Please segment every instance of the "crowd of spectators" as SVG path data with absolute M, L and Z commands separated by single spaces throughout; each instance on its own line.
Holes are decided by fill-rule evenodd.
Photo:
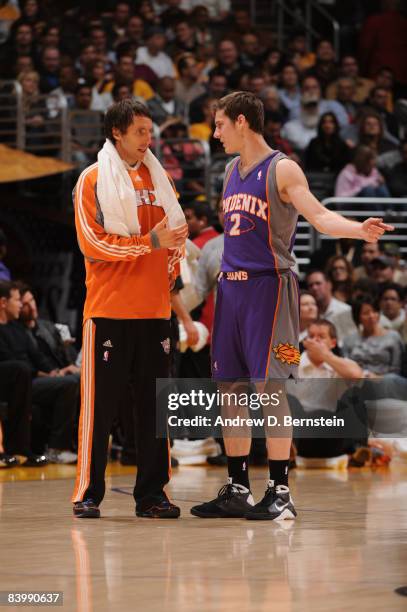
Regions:
M 21 85 L 29 145 L 38 145 L 46 132 L 44 122 L 55 114 L 59 100 L 72 111 L 72 156 L 79 170 L 94 160 L 101 141 L 101 120 L 82 112 L 91 110 L 103 113 L 113 101 L 133 96 L 142 100 L 149 106 L 161 138 L 192 138 L 209 142 L 212 153 L 219 153 L 219 144 L 212 138 L 213 128 L 212 106 L 215 100 L 229 91 L 238 89 L 252 91 L 263 100 L 266 112 L 265 133 L 268 142 L 302 164 L 307 173 L 324 173 L 332 195 L 398 196 L 407 194 L 403 113 L 394 111 L 407 96 L 407 74 L 401 58 L 407 54 L 407 18 L 403 0 L 386 0 L 374 3 L 357 2 L 356 12 L 361 26 L 351 45 L 347 40 L 339 57 L 329 37 L 322 36 L 310 49 L 305 33 L 296 29 L 288 33 L 284 51 L 277 47 L 275 33 L 252 22 L 246 3 L 224 0 L 201 4 L 196 0 L 104 1 L 97 10 L 82 6 L 33 0 L 3 2 L 15 10 L 15 19 L 4 23 L 0 48 L 0 78 L 17 80 Z M 180 195 L 205 196 L 202 183 L 189 176 L 178 184 Z M 334 6 L 334 14 L 346 23 L 347 13 Z M 199 160 L 190 159 L 187 171 L 201 168 Z M 171 164 L 183 151 L 166 151 Z M 295 10 L 304 11 L 304 2 L 294 0 Z M 366 147 L 373 153 L 370 159 Z

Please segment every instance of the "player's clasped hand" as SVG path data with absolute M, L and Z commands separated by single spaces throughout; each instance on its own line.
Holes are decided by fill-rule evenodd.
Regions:
M 186 223 L 182 225 L 172 229 L 168 228 L 168 218 L 166 215 L 153 229 L 158 239 L 160 244 L 160 248 L 174 248 L 181 247 L 185 242 L 188 235 L 188 227 Z
M 372 243 L 377 242 L 379 238 L 383 235 L 385 231 L 394 231 L 394 226 L 383 223 L 383 218 L 369 218 L 362 223 L 361 238 L 367 242 Z

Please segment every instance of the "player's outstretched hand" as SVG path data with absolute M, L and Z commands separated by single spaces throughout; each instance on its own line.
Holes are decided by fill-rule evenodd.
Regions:
M 383 218 L 369 218 L 362 223 L 361 234 L 360 238 L 366 241 L 366 242 L 373 243 L 377 242 L 380 237 L 387 231 L 394 231 L 394 226 L 383 223 Z
M 183 246 L 188 235 L 188 227 L 186 223 L 182 225 L 172 229 L 168 228 L 168 218 L 166 215 L 153 229 L 158 239 L 160 244 L 160 248 L 175 248 Z

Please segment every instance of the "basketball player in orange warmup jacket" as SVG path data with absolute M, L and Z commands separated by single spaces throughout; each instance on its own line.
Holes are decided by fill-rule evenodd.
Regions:
M 178 518 L 180 509 L 170 502 L 164 491 L 170 476 L 169 441 L 156 437 L 155 380 L 169 376 L 170 300 L 170 286 L 180 271 L 174 255 L 184 245 L 187 235 L 187 224 L 170 230 L 163 208 L 157 200 L 155 190 L 148 168 L 143 162 L 151 141 L 152 123 L 149 112 L 143 104 L 125 100 L 112 106 L 105 116 L 106 137 L 114 146 L 130 178 L 135 191 L 135 202 L 141 234 L 128 237 L 106 232 L 103 211 L 97 196 L 98 162 L 82 172 L 75 189 L 75 218 L 79 246 L 85 258 L 87 294 L 84 311 L 83 359 L 77 478 L 72 499 L 74 516 L 81 518 L 99 518 L 99 505 L 104 496 L 108 441 L 113 419 L 117 414 L 121 397 L 130 381 L 136 391 L 138 470 L 134 493 L 137 515 L 150 518 Z

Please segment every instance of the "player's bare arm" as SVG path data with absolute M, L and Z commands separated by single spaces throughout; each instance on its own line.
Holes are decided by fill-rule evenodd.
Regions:
M 384 223 L 381 218 L 369 218 L 362 223 L 350 220 L 333 211 L 326 209 L 315 197 L 309 189 L 305 175 L 297 163 L 291 160 L 285 159 L 278 162 L 276 170 L 276 177 L 279 193 L 282 200 L 287 203 L 291 202 L 301 215 L 320 232 L 335 237 L 358 239 L 368 242 L 376 242 L 387 231 L 393 231 L 394 227 Z

